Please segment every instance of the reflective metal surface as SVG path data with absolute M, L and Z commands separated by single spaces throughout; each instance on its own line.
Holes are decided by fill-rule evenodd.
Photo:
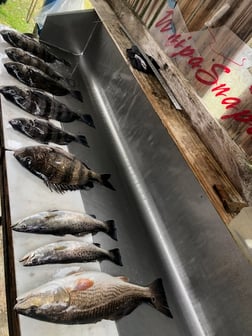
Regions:
M 89 191 L 81 192 L 84 205 L 88 213 L 95 213 L 99 218 L 115 220 L 118 230 L 118 241 L 124 266 L 120 268 L 108 263 L 101 265 L 102 270 L 117 275 L 127 275 L 132 282 L 147 284 L 159 277 L 163 278 L 166 294 L 175 319 L 170 320 L 149 306 L 143 304 L 128 316 L 117 322 L 118 334 L 125 336 L 155 335 L 163 336 L 242 335 L 247 336 L 252 334 L 252 321 L 250 317 L 252 309 L 252 269 L 236 245 L 197 181 L 142 92 L 116 47 L 101 23 L 97 23 L 98 18 L 92 14 L 92 25 L 89 20 L 90 12 L 80 14 L 75 18 L 76 13 L 48 17 L 42 39 L 70 53 L 65 55 L 73 59 L 72 53 L 79 52 L 79 56 L 75 55 L 74 61 L 77 66 L 73 75 L 84 97 L 83 112 L 92 114 L 97 129 L 91 129 L 77 122 L 63 125 L 65 129 L 77 133 L 85 132 L 90 144 L 90 149 L 82 148 L 78 144 L 69 146 L 69 150 L 85 161 L 89 166 L 97 171 L 112 174 L 111 181 L 116 188 L 116 192 L 97 186 Z M 99 235 L 94 240 L 102 243 L 105 248 L 109 248 L 111 243 L 109 238 Z M 64 46 L 59 37 L 59 30 L 64 33 Z M 84 23 L 89 22 L 89 31 L 83 31 Z M 74 108 L 76 102 L 70 101 Z M 71 46 L 78 46 L 75 50 Z M 54 29 L 57 21 L 57 30 Z

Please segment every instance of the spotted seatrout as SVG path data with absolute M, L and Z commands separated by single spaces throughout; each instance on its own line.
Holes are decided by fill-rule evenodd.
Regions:
M 94 235 L 99 232 L 103 232 L 107 234 L 115 240 L 117 240 L 116 229 L 114 221 L 112 220 L 103 221 L 96 219 L 94 215 L 89 215 L 85 213 L 71 211 L 55 210 L 47 211 L 40 212 L 24 218 L 15 223 L 12 227 L 13 231 L 23 232 L 43 234 L 50 234 L 62 236 L 67 234 L 71 234 L 76 236 L 80 236 L 85 235 L 90 233 Z
M 30 252 L 20 259 L 24 266 L 31 266 L 47 264 L 67 263 L 86 262 L 109 260 L 113 262 L 118 265 L 122 266 L 121 256 L 119 251 L 120 250 L 116 248 L 108 251 L 100 247 L 100 244 L 94 244 L 82 241 L 61 241 L 45 245 L 35 250 Z
M 154 281 L 150 286 L 146 287 L 141 286 L 127 282 L 126 277 L 114 277 L 105 273 L 99 272 L 82 272 L 49 282 L 44 285 L 29 292 L 18 298 L 15 309 L 18 313 L 41 320 L 50 322 L 66 324 L 75 324 L 94 323 L 104 319 L 113 320 L 117 320 L 131 313 L 136 307 L 142 303 L 148 303 L 167 316 L 173 318 L 167 303 L 164 290 L 161 279 Z

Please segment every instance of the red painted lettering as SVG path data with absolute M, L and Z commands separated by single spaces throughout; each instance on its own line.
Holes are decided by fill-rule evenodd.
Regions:
M 252 134 L 252 127 L 250 127 L 246 130 L 248 134 Z
M 230 114 L 228 114 L 221 116 L 221 119 L 224 120 L 232 118 L 236 121 L 244 122 L 249 123 L 247 122 L 252 122 L 252 117 L 251 110 L 244 110 L 242 111 Z
M 226 109 L 236 108 L 236 107 L 241 101 L 241 99 L 234 97 L 227 97 L 229 98 L 224 98 L 221 103 L 224 105 L 226 105 L 227 103 Z
M 230 90 L 230 88 L 225 86 L 227 85 L 225 84 L 220 84 L 220 85 L 216 87 L 211 90 L 212 92 L 216 91 L 220 91 L 215 94 L 216 98 L 218 96 L 226 96 L 225 92 L 231 91 Z
M 218 68 L 223 70 L 224 72 L 229 73 L 230 73 L 231 69 L 222 64 L 213 64 L 211 68 L 212 73 L 209 72 L 203 69 L 199 69 L 196 71 L 195 78 L 200 82 L 203 84 L 208 85 L 213 85 L 217 83 L 219 78 L 217 71 Z M 203 78 L 202 75 L 206 75 L 207 79 Z
M 188 57 L 192 57 L 195 51 L 195 49 L 194 49 L 190 46 L 188 46 L 175 53 L 171 54 L 171 57 L 174 57 L 180 55 L 178 56 Z
M 192 57 L 188 62 L 188 63 L 192 68 L 193 69 L 197 67 L 199 67 L 200 68 L 202 63 L 204 60 L 204 58 L 202 57 Z
M 172 18 L 171 18 L 173 14 L 173 10 L 168 10 L 167 12 L 166 10 L 166 15 L 155 24 L 155 27 L 159 27 L 162 26 L 162 29 L 161 27 L 160 32 L 164 32 L 167 31 L 172 30 Z

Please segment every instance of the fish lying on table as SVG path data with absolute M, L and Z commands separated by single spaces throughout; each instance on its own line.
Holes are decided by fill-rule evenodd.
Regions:
M 27 65 L 17 62 L 8 62 L 3 64 L 9 74 L 21 82 L 29 86 L 30 87 L 44 90 L 53 94 L 53 95 L 60 96 L 68 95 L 69 94 L 80 101 L 83 101 L 80 91 L 74 90 L 70 90 L 64 86 L 60 83 L 54 80 L 44 73 L 35 67 Z
M 64 210 L 53 210 L 47 211 L 40 212 L 24 218 L 15 223 L 12 227 L 13 231 L 34 233 L 43 234 L 50 234 L 62 236 L 67 234 L 71 234 L 77 236 L 82 236 L 90 233 L 94 235 L 99 232 L 103 232 L 109 235 L 112 239 L 117 240 L 116 228 L 113 220 L 102 221 L 95 218 L 94 215 L 89 215 L 85 213 Z
M 64 77 L 60 74 L 53 70 L 51 66 L 50 66 L 44 61 L 38 57 L 32 54 L 27 51 L 22 50 L 21 48 L 11 47 L 6 49 L 5 48 L 5 52 L 10 59 L 15 62 L 18 62 L 23 64 L 32 66 L 37 68 L 53 79 L 56 80 L 64 80 Z
M 115 277 L 102 272 L 80 272 L 55 280 L 49 282 L 17 298 L 17 302 L 14 308 L 17 313 L 44 321 L 65 324 L 78 324 L 95 323 L 103 319 L 112 320 L 117 320 L 129 314 L 138 306 L 143 303 L 151 304 L 152 306 L 165 315 L 172 318 L 172 315 L 167 302 L 161 278 L 158 279 L 146 287 L 131 283 L 124 277 Z
M 85 123 L 91 127 L 95 127 L 92 117 L 88 114 L 84 114 L 82 115 L 69 109 L 66 105 L 61 103 L 48 94 L 40 90 L 34 89 L 22 89 L 16 86 L 4 86 L 0 88 L 0 93 L 2 93 L 6 99 L 19 107 L 25 111 L 37 117 L 48 119 L 54 119 L 61 122 L 71 122 L 76 120 L 81 121 Z
M 31 138 L 41 143 L 47 144 L 50 142 L 55 143 L 61 145 L 66 145 L 72 142 L 76 142 L 89 147 L 86 137 L 82 135 L 78 135 L 78 136 L 68 133 L 48 122 L 37 119 L 32 120 L 27 118 L 16 118 L 8 121 L 14 129 Z
M 84 162 L 78 160 L 75 156 L 60 148 L 44 145 L 38 146 L 30 146 L 21 148 L 14 151 L 14 157 L 18 160 L 20 164 L 42 180 L 51 191 L 55 191 L 63 194 L 65 191 L 92 188 L 93 186 L 93 180 L 110 189 L 115 190 L 111 183 L 109 182 L 110 174 L 99 174 L 89 169 Z
M 6 30 L 1 30 L 0 33 L 5 41 L 14 47 L 17 47 L 29 52 L 38 57 L 42 59 L 46 62 L 51 63 L 58 61 L 65 64 L 65 65 L 69 65 L 70 64 L 66 61 L 59 58 L 50 51 L 48 47 L 42 44 L 37 40 L 33 38 L 32 38 L 26 34 L 23 34 L 13 30 L 4 29 Z
M 71 263 L 86 262 L 90 262 L 108 260 L 118 265 L 122 266 L 121 256 L 118 248 L 113 249 L 108 251 L 100 247 L 100 244 L 84 242 L 85 241 L 58 241 L 60 242 L 51 243 L 43 246 L 26 254 L 24 257 L 19 260 L 25 266 L 33 266 L 46 264 Z

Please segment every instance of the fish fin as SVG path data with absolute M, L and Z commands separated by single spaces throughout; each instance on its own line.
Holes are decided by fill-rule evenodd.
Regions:
M 118 276 L 116 277 L 125 282 L 129 282 L 129 278 L 125 276 Z
M 86 114 L 82 115 L 79 115 L 79 120 L 85 123 L 89 126 L 95 128 L 95 125 L 92 117 L 90 116 L 92 115 Z
M 55 191 L 62 194 L 66 192 L 67 191 L 71 191 L 78 190 L 82 188 L 82 186 L 76 185 L 58 184 L 52 183 L 47 180 L 44 180 L 44 182 L 46 185 L 50 190 L 51 191 Z
M 45 215 L 45 220 L 47 220 L 51 219 L 55 217 L 57 217 L 57 213 L 52 213 L 50 214 L 46 216 Z
M 64 59 L 57 58 L 58 61 L 62 63 L 68 67 L 72 66 L 70 65 L 72 64 L 68 61 L 67 61 Z
M 101 246 L 102 245 L 98 243 L 94 243 L 92 244 L 100 248 Z
M 108 180 L 111 176 L 111 174 L 101 174 L 100 176 L 101 184 L 108 188 L 112 190 L 116 190 L 113 186 Z
M 108 220 L 104 222 L 107 226 L 108 230 L 106 233 L 112 238 L 112 239 L 117 240 L 117 231 L 115 225 L 114 220 Z
M 84 188 L 86 189 L 90 189 L 94 187 L 94 185 L 92 181 L 88 181 L 85 185 Z M 86 188 L 87 187 L 89 188 Z
M 82 102 L 83 102 L 83 99 L 80 91 L 76 90 L 71 90 L 70 93 L 73 97 Z
M 89 216 L 95 219 L 96 219 L 96 215 L 92 214 L 89 214 Z
M 120 252 L 118 248 L 114 248 L 116 249 L 109 250 L 110 260 L 114 262 L 114 263 L 118 265 L 123 266 L 121 258 L 121 256 Z
M 68 86 L 73 87 L 75 86 L 75 81 L 71 78 L 70 77 L 64 78 L 62 77 Z
M 75 138 L 77 142 L 81 144 L 87 146 L 85 147 L 89 147 L 89 145 L 87 141 L 87 138 L 85 136 L 81 135 L 77 136 Z
M 167 316 L 171 318 L 173 318 L 172 314 L 170 310 L 167 302 L 165 293 L 162 281 L 162 279 L 158 278 L 160 279 L 156 279 L 153 283 L 151 283 L 149 287 L 151 292 L 151 304 L 159 311 Z
M 85 232 L 81 232 L 79 233 L 71 233 L 73 236 L 78 237 L 82 237 L 88 234 Z

